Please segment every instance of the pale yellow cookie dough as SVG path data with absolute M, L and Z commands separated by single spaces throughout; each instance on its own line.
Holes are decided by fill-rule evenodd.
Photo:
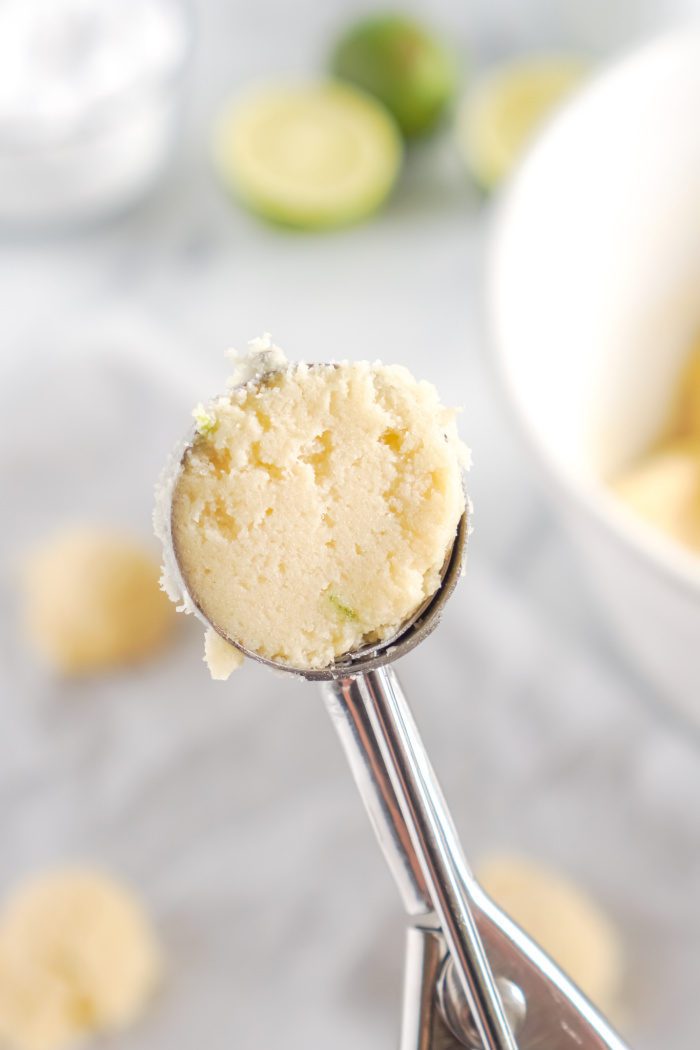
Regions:
M 593 900 L 579 887 L 565 877 L 538 863 L 521 857 L 503 855 L 486 858 L 476 869 L 475 876 L 492 899 L 541 946 L 592 1002 L 605 1013 L 617 1013 L 623 971 L 623 952 L 617 932 Z
M 208 620 L 227 637 L 253 653 L 302 669 L 322 668 L 368 641 L 388 639 L 436 589 L 465 505 L 461 468 L 467 454 L 457 435 L 454 411 L 443 407 L 433 386 L 416 380 L 404 367 L 345 362 L 339 365 L 299 365 L 271 373 L 196 410 L 198 434 L 185 456 L 172 496 L 172 534 L 178 565 L 191 595 Z
M 226 641 L 210 627 L 205 633 L 205 648 L 204 659 L 208 666 L 213 680 L 227 680 L 233 672 L 243 664 L 244 657 L 241 651 Z
M 613 487 L 618 496 L 642 518 L 692 550 L 700 551 L 700 438 L 674 440 L 643 459 L 616 480 Z
M 161 975 L 161 957 L 150 922 L 132 892 L 103 873 L 86 868 L 63 868 L 29 879 L 9 897 L 0 915 L 0 1045 L 16 1050 L 63 1050 L 91 1033 L 121 1029 L 132 1023 L 142 1012 Z
M 700 553 L 700 347 L 696 345 L 681 373 L 663 433 L 653 447 L 612 481 L 612 489 L 639 517 L 692 551 Z
M 90 673 L 132 663 L 147 657 L 164 642 L 174 623 L 173 610 L 159 587 L 159 569 L 157 563 L 138 541 L 100 527 L 86 525 L 70 527 L 47 539 L 28 559 L 25 576 L 25 622 L 30 640 L 39 654 L 49 665 L 66 674 Z
M 680 378 L 672 410 L 670 429 L 671 436 L 686 436 L 693 437 L 700 441 L 700 340 L 692 352 L 685 365 Z

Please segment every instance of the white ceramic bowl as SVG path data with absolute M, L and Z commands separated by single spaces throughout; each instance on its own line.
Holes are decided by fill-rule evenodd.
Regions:
M 665 36 L 611 66 L 579 93 L 547 127 L 527 156 L 498 208 L 488 270 L 488 309 L 500 374 L 527 443 L 540 463 L 605 613 L 630 657 L 668 700 L 700 722 L 700 560 L 640 521 L 610 493 L 605 481 L 647 447 L 660 430 L 682 362 L 700 328 L 700 26 Z
M 171 156 L 180 122 L 192 34 L 190 0 L 64 0 L 59 4 L 54 0 L 4 0 L 0 5 L 0 94 L 0 229 L 5 231 L 65 229 L 124 211 L 155 186 Z

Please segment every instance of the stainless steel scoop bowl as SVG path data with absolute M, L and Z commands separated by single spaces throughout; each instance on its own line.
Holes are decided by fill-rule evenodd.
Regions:
M 462 571 L 468 528 L 465 511 L 443 568 L 441 588 L 403 626 L 395 637 L 344 656 L 328 669 L 306 671 L 268 660 L 237 645 L 247 656 L 280 670 L 322 682 L 323 695 L 371 821 L 409 917 L 400 1050 L 442 1050 L 459 1046 L 489 1050 L 625 1050 L 624 1044 L 598 1012 L 558 968 L 483 892 L 469 869 L 441 790 L 397 679 L 389 665 L 420 643 L 435 627 Z M 209 623 L 181 570 L 181 582 L 205 622 Z M 208 624 L 234 645 L 216 624 Z

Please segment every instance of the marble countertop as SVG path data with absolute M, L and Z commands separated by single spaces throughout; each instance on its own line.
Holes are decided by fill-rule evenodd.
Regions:
M 227 87 L 268 70 L 301 70 L 318 59 L 326 35 L 350 4 L 242 5 L 202 1 L 189 111 L 174 167 L 156 194 L 119 220 L 69 236 L 0 241 L 3 330 L 0 394 L 5 431 L 0 456 L 3 498 L 0 696 L 0 815 L 3 831 L 0 889 L 33 867 L 76 856 L 103 862 L 138 885 L 155 913 L 169 960 L 169 979 L 151 1014 L 119 1045 L 156 1048 L 288 1046 L 386 1047 L 397 1040 L 403 921 L 399 903 L 315 690 L 247 665 L 226 687 L 207 680 L 197 626 L 185 623 L 171 658 L 135 673 L 78 685 L 55 682 L 27 659 L 16 625 L 12 578 L 21 550 L 55 523 L 76 516 L 121 522 L 148 533 L 153 480 L 192 403 L 221 386 L 224 350 L 268 329 L 292 358 L 367 357 L 401 361 L 464 407 L 461 428 L 475 455 L 470 487 L 475 509 L 467 572 L 438 630 L 399 669 L 470 858 L 503 847 L 550 861 L 590 888 L 617 923 L 631 959 L 623 1029 L 638 1050 L 662 1046 L 695 1050 L 698 1018 L 693 974 L 700 948 L 699 847 L 700 769 L 697 737 L 672 718 L 611 643 L 501 400 L 485 333 L 481 292 L 489 210 L 469 186 L 449 136 L 414 150 L 392 205 L 367 226 L 322 236 L 303 236 L 265 227 L 226 200 L 213 181 L 206 159 L 206 118 Z M 472 5 L 476 35 L 495 51 L 509 43 L 487 5 Z M 444 2 L 437 9 L 467 49 L 469 18 Z M 611 26 L 608 46 L 630 29 Z M 596 42 L 581 24 L 572 39 Z M 530 43 L 519 15 L 515 38 Z

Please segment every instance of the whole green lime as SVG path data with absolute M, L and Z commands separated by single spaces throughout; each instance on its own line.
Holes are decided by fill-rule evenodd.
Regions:
M 454 96 L 456 88 L 456 70 L 453 56 L 425 27 L 406 17 L 388 14 L 367 18 L 349 28 L 337 42 L 331 61 L 332 72 L 338 77 L 354 83 L 376 97 L 390 110 L 405 137 L 417 137 L 431 131 L 440 120 Z

